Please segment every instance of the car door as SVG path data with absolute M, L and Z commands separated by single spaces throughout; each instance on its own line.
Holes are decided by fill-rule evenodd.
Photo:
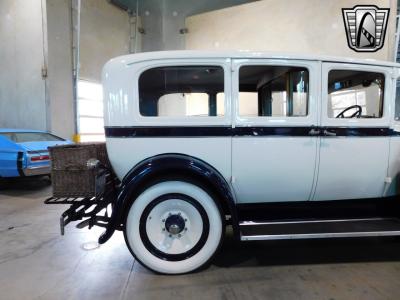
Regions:
M 312 127 L 318 125 L 318 103 L 320 71 L 320 63 L 313 61 L 273 59 L 237 59 L 232 62 L 233 73 L 232 84 L 234 123 L 232 143 L 232 183 L 238 203 L 253 203 L 291 201 L 304 201 L 309 200 L 313 187 L 316 163 L 318 132 L 317 128 Z
M 384 191 L 388 167 L 390 123 L 390 104 L 387 100 L 391 92 L 391 68 L 352 64 L 322 63 L 322 92 L 321 121 L 322 133 L 320 147 L 318 181 L 313 200 L 329 200 L 352 199 L 381 197 Z

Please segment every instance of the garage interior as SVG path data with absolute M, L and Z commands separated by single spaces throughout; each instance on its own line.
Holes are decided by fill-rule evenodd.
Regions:
M 46 131 L 75 142 L 104 142 L 103 99 L 101 76 L 103 65 L 113 57 L 140 52 L 172 50 L 239 50 L 326 55 L 400 62 L 398 13 L 400 5 L 396 0 L 372 0 L 366 4 L 390 8 L 384 47 L 376 52 L 356 52 L 348 48 L 341 9 L 367 3 L 354 0 L 325 1 L 321 0 L 219 0 L 0 0 L 0 128 L 26 128 Z M 210 267 L 195 273 L 176 276 L 157 275 L 142 266 L 130 255 L 121 232 L 116 232 L 108 243 L 99 246 L 97 240 L 103 228 L 79 229 L 70 224 L 64 236 L 60 236 L 59 218 L 65 207 L 44 205 L 42 201 L 51 196 L 52 189 L 47 177 L 8 180 L 6 188 L 0 190 L 0 299 L 295 299 L 400 299 L 400 239 L 397 237 L 238 242 L 233 237 L 229 229 L 222 247 Z

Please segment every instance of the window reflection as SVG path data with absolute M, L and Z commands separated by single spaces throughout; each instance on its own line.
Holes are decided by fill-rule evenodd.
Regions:
M 362 118 L 381 118 L 383 113 L 383 101 L 384 79 L 384 75 L 379 73 L 361 71 L 343 70 L 335 70 L 329 72 L 328 87 L 328 116 L 331 118 L 337 118 L 342 112 L 345 118 L 355 117 Z M 356 114 L 359 106 L 361 108 L 361 114 Z M 352 109 L 348 109 L 353 106 L 358 106 Z
M 250 117 L 260 116 L 275 117 L 295 117 L 306 116 L 308 113 L 308 72 L 305 68 L 281 66 L 245 66 L 240 68 L 239 73 L 239 115 Z
M 169 66 L 167 67 L 159 67 L 147 70 L 142 73 L 139 79 L 139 108 L 142 116 L 177 117 L 191 117 L 224 116 L 224 71 L 222 67 L 216 66 Z

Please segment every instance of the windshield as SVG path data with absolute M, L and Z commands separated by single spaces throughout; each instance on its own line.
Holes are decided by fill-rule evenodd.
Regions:
M 0 136 L 3 136 L 8 139 L 17 143 L 31 142 L 52 141 L 64 141 L 64 139 L 48 133 L 26 132 L 18 132 L 14 133 L 0 133 Z

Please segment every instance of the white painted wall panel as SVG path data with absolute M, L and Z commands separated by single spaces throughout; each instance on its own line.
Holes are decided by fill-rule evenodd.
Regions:
M 42 13 L 41 0 L 1 0 L 0 5 L 0 100 L 0 127 L 23 128 L 39 129 L 46 130 L 46 120 L 45 82 L 41 76 L 41 69 L 43 65 L 43 48 Z

